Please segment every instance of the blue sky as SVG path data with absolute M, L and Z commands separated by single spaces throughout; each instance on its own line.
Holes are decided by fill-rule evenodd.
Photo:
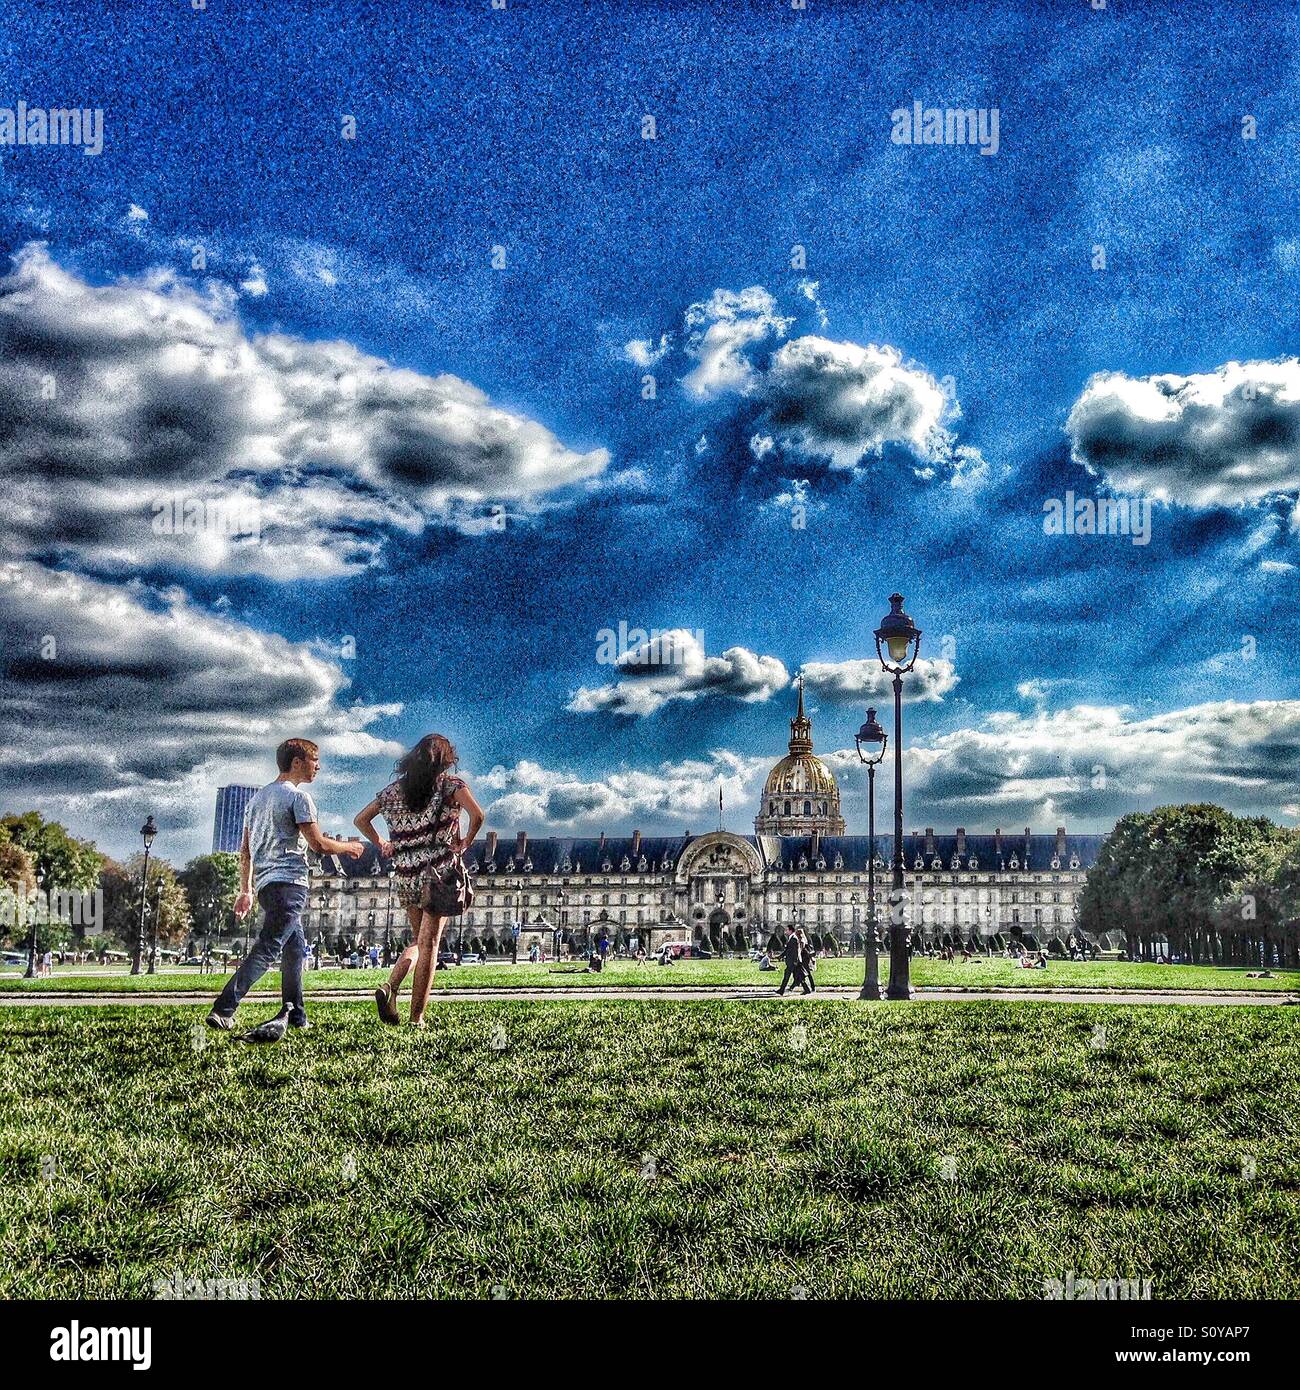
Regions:
M 1294 820 L 1300 725 L 1294 694 L 1300 417 L 1294 305 L 1300 267 L 1294 14 L 1284 7 L 899 5 L 462 5 L 411 15 L 388 6 L 213 4 L 142 3 L 110 18 L 91 6 L 32 7 L 8 19 L 0 43 L 0 106 L 102 108 L 103 152 L 0 145 L 0 248 L 15 258 L 0 292 L 0 462 L 21 519 L 7 545 L 3 790 L 6 807 L 36 805 L 121 850 L 149 809 L 171 833 L 174 858 L 205 847 L 216 784 L 270 775 L 264 748 L 301 727 L 326 747 L 320 802 L 339 825 L 384 781 L 396 749 L 433 727 L 450 733 L 500 830 L 704 830 L 723 780 L 731 828 L 749 830 L 764 769 L 783 749 L 795 675 L 805 670 L 818 747 L 842 776 L 850 829 L 862 829 L 861 775 L 845 755 L 867 703 L 883 701 L 870 635 L 898 587 L 927 636 L 909 707 L 909 825 L 1106 829 L 1124 809 L 1191 797 Z M 149 503 L 161 496 L 256 498 L 264 521 L 257 544 L 157 537 Z M 1067 495 L 1150 501 L 1150 538 L 1044 534 L 1044 503 Z M 998 111 L 999 148 L 893 143 L 890 113 L 912 105 Z M 692 633 L 681 664 L 641 677 L 598 662 L 598 631 L 619 625 Z

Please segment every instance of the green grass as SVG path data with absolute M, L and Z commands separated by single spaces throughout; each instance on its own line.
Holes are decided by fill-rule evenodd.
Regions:
M 314 1030 L 265 1049 L 196 1029 L 193 1015 L 164 1007 L 0 1010 L 0 1297 L 150 1297 L 156 1279 L 259 1279 L 263 1297 L 600 1297 L 785 1298 L 802 1286 L 812 1297 L 1041 1298 L 1043 1278 L 1150 1277 L 1156 1298 L 1292 1298 L 1300 1256 L 1300 1095 L 1292 1011 L 1001 1003 L 887 1005 L 563 1000 L 433 1003 L 427 1031 L 385 1029 L 359 1004 L 318 1003 Z
M 1279 972 L 1273 979 L 1250 980 L 1246 969 L 1208 966 L 1169 966 L 1111 961 L 1085 963 L 1053 962 L 1046 971 L 1029 971 L 1006 959 L 975 959 L 966 963 L 919 958 L 912 962 L 912 980 L 915 985 L 969 988 L 1104 988 L 1174 990 L 1300 990 L 1300 971 Z M 498 964 L 440 969 L 435 976 L 436 989 L 496 987 L 566 988 L 637 987 L 671 988 L 743 985 L 768 988 L 780 982 L 780 974 L 762 973 L 747 960 L 683 961 L 667 967 L 615 960 L 600 975 L 589 972 L 580 964 Z M 0 991 L 24 990 L 86 993 L 128 991 L 217 994 L 228 974 L 203 976 L 193 972 L 132 976 L 124 972 L 80 974 L 71 969 L 44 980 L 23 980 L 20 973 L 0 974 Z M 306 990 L 373 989 L 386 978 L 387 972 L 367 970 L 308 970 L 305 981 Z M 819 985 L 860 985 L 863 971 L 862 958 L 823 958 L 816 973 Z M 278 992 L 279 976 L 273 971 L 260 982 L 258 988 Z M 881 956 L 881 979 L 888 979 L 888 961 Z

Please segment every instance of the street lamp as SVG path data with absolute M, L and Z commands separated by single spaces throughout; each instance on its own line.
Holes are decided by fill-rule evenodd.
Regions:
M 384 967 L 389 968 L 391 964 L 391 933 L 395 867 L 390 864 L 387 873 L 387 889 L 385 930 L 384 943 Z
M 145 917 L 147 905 L 148 872 L 151 847 L 157 833 L 157 828 L 152 813 L 140 831 L 144 846 L 144 861 L 142 874 L 141 909 L 130 974 L 136 975 L 140 974 L 145 948 Z
M 903 610 L 903 595 L 896 593 L 890 596 L 891 610 L 882 620 L 874 635 L 878 657 L 885 671 L 892 674 L 895 712 L 895 786 L 893 868 L 893 889 L 891 897 L 890 954 L 890 975 L 887 997 L 891 999 L 911 998 L 907 924 L 905 920 L 902 755 L 902 675 L 912 670 L 919 652 L 921 631 Z
M 876 917 L 874 870 L 875 861 L 874 782 L 876 768 L 884 758 L 887 746 L 888 736 L 878 722 L 875 708 L 868 708 L 866 721 L 855 736 L 855 743 L 860 760 L 867 766 L 869 785 L 868 925 L 864 939 L 865 968 L 863 985 L 859 998 L 866 1000 L 879 1000 L 878 958 L 879 940 Z
M 147 973 L 152 975 L 156 973 L 156 965 L 158 933 L 162 910 L 164 884 L 161 876 L 158 882 L 155 903 L 155 911 L 151 923 L 149 955 Z
M 557 924 L 554 935 L 554 958 L 558 963 L 560 956 L 560 950 L 562 935 L 565 924 L 567 895 L 562 888 L 557 894 Z
M 45 874 L 38 868 L 35 873 L 37 889 L 37 901 L 31 904 L 32 918 L 28 947 L 28 957 L 24 977 L 30 979 L 37 977 L 37 928 L 40 914 L 39 905 L 41 901 Z M 26 899 L 24 894 L 24 904 Z

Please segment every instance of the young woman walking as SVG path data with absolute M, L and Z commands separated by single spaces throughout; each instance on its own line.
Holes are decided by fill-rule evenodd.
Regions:
M 458 759 L 452 744 L 441 734 L 428 734 L 397 762 L 395 778 L 355 818 L 354 825 L 385 857 L 392 856 L 398 900 L 405 908 L 414 938 L 392 967 L 387 985 L 375 992 L 380 1016 L 386 1023 L 399 1024 L 397 1003 L 401 982 L 414 966 L 410 1019 L 413 1026 L 422 1026 L 446 919 L 421 908 L 430 878 L 442 878 L 472 844 L 483 822 L 483 813 L 463 780 L 452 774 Z M 380 839 L 372 822 L 382 815 L 390 838 Z M 462 836 L 462 813 L 468 816 L 468 827 Z

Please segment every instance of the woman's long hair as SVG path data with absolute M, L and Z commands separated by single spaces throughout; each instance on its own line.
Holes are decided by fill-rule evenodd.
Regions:
M 455 749 L 446 737 L 439 734 L 429 734 L 424 737 L 398 761 L 395 768 L 405 802 L 411 811 L 420 812 L 426 808 L 433 795 L 443 774 L 458 763 L 458 756 Z

